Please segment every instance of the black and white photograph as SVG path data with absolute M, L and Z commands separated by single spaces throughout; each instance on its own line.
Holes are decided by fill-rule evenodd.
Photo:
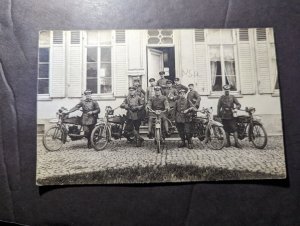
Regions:
M 38 51 L 37 126 L 37 162 L 36 181 L 37 185 L 99 184 L 131 184 L 200 181 L 286 179 L 286 169 L 279 84 L 276 57 L 276 31 L 271 27 L 264 28 L 201 29 L 77 30 L 40 30 L 39 35 Z

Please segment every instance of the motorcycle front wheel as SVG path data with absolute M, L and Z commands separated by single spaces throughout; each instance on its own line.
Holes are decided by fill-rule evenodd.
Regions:
M 45 148 L 49 151 L 59 151 L 62 146 L 64 142 L 64 137 L 65 135 L 63 130 L 58 126 L 52 126 L 46 131 L 43 137 L 43 144 Z
M 223 127 L 215 125 L 211 125 L 206 131 L 206 138 L 208 147 L 214 150 L 218 150 L 222 149 L 225 145 L 226 141 L 226 135 L 224 130 Z
M 96 151 L 100 151 L 104 149 L 107 145 L 109 140 L 109 131 L 106 125 L 103 124 L 103 125 L 96 126 L 93 130 L 91 136 L 91 142 L 92 146 Z
M 250 129 L 249 136 L 251 136 L 251 141 L 255 148 L 262 149 L 264 149 L 267 144 L 267 134 L 265 129 L 262 125 L 258 123 L 254 123 L 252 130 L 252 132 Z

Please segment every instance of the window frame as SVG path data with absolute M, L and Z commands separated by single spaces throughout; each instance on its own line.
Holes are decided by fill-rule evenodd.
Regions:
M 87 49 L 90 48 L 97 48 L 97 62 L 96 60 L 97 66 L 97 93 L 93 93 L 92 96 L 96 98 L 105 97 L 113 97 L 114 95 L 114 77 L 113 61 L 114 63 L 113 54 L 114 49 L 113 46 L 113 30 L 109 30 L 111 34 L 110 35 L 110 44 L 106 43 L 101 43 L 100 36 L 101 30 L 90 30 L 97 33 L 97 43 L 89 44 L 88 41 L 88 32 L 90 31 L 85 31 L 84 34 L 84 39 L 85 41 L 83 46 L 84 50 L 83 53 L 84 60 L 83 58 L 84 68 L 84 79 L 83 86 L 86 90 L 87 88 L 87 63 L 88 65 L 87 58 Z M 111 65 L 111 77 L 110 75 L 111 81 L 111 92 L 107 93 L 101 93 L 101 63 L 102 63 L 101 58 L 101 48 L 105 48 L 106 47 L 110 48 L 111 54 L 110 67 Z

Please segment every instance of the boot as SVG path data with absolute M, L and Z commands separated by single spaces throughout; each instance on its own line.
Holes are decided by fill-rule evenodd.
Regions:
M 189 138 L 188 141 L 188 149 L 193 149 L 194 148 L 192 140 L 192 138 Z
M 181 138 L 181 142 L 178 144 L 178 148 L 182 148 L 186 146 L 185 139 L 183 138 Z
M 240 149 L 242 149 L 242 147 L 239 142 L 238 139 L 238 133 L 236 132 L 234 132 L 234 136 L 235 146 L 236 147 Z
M 88 139 L 88 141 L 87 145 L 88 149 L 91 149 L 92 147 L 90 139 Z
M 226 132 L 226 139 L 227 141 L 225 147 L 230 147 L 231 146 L 230 137 L 229 133 Z

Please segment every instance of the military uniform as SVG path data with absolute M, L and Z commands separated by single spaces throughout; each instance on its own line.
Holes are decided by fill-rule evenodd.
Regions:
M 97 122 L 98 114 L 100 113 L 100 109 L 98 104 L 97 101 L 95 101 L 91 99 L 84 99 L 86 100 L 81 100 L 74 108 L 70 109 L 69 113 L 80 109 L 81 107 L 83 112 L 82 117 L 82 123 L 86 138 L 88 139 L 88 145 L 90 148 L 90 139 L 91 133 L 95 126 Z
M 183 89 L 184 90 L 186 91 L 184 92 L 188 92 L 188 88 L 185 86 L 181 84 L 175 84 L 174 83 L 173 88 L 177 90 L 177 92 L 178 92 Z
M 149 86 L 147 89 L 147 99 L 150 100 L 150 98 L 154 97 L 155 96 L 154 87 L 156 86 Z
M 159 96 L 155 95 L 154 97 L 150 98 L 147 104 L 147 108 L 155 111 L 156 110 L 166 110 L 168 111 L 170 109 L 168 100 L 166 99 L 168 98 L 160 94 Z M 150 134 L 148 134 L 151 138 L 152 132 L 152 123 L 154 118 L 156 118 L 156 116 L 154 113 L 150 112 L 149 111 L 149 116 L 148 127 L 149 125 L 148 132 Z M 163 121 L 164 127 L 167 133 L 168 133 L 168 122 L 166 119 L 166 114 L 164 113 L 162 113 L 160 117 L 161 117 L 162 121 Z M 157 88 L 156 86 L 155 89 L 157 89 Z M 162 88 L 158 87 L 160 89 Z
M 123 102 L 120 107 L 126 109 L 127 111 L 127 123 L 125 128 L 126 134 L 124 134 L 125 137 L 130 134 L 127 132 L 133 131 L 135 137 L 137 142 L 137 146 L 140 146 L 142 140 L 143 140 L 140 136 L 139 131 L 142 117 L 140 113 L 144 107 L 144 100 L 139 96 L 135 94 L 133 95 L 128 95 Z
M 192 145 L 192 129 L 193 131 L 192 124 L 192 110 L 188 110 L 190 111 L 186 113 L 184 113 L 184 111 L 193 107 L 189 101 L 183 96 L 184 97 L 179 97 L 179 98 L 175 103 L 175 117 L 176 127 L 177 129 L 182 142 L 179 145 L 179 147 L 184 147 L 185 145 L 185 140 L 187 140 L 189 145 L 189 148 L 193 148 Z M 181 92 L 185 92 L 185 90 L 181 90 Z
M 171 87 L 168 87 L 163 90 L 163 95 L 167 97 L 169 103 L 170 109 L 170 111 L 168 113 L 168 118 L 172 120 L 172 122 L 175 118 L 175 115 L 174 110 L 175 102 L 178 98 L 178 94 L 177 90 Z
M 222 118 L 222 123 L 224 127 L 224 129 L 226 133 L 227 145 L 225 146 L 229 147 L 231 145 L 230 142 L 230 138 L 229 133 L 233 133 L 234 138 L 236 147 L 241 148 L 241 146 L 238 141 L 237 127 L 235 118 L 233 117 L 233 113 L 232 111 L 235 104 L 239 109 L 241 106 L 235 96 L 227 94 L 227 95 L 223 95 L 220 97 L 218 102 L 217 111 L 218 116 Z M 226 91 L 229 92 L 230 89 L 230 85 L 224 85 L 223 87 L 225 91 L 225 94 L 226 94 Z
M 167 88 L 166 87 L 166 84 L 168 80 L 169 79 L 163 78 L 159 79 L 157 82 L 157 86 L 159 86 L 163 89 Z
M 187 99 L 192 105 L 193 106 L 197 108 L 199 108 L 200 104 L 201 98 L 198 92 L 194 90 L 193 90 L 189 92 L 187 96 Z

